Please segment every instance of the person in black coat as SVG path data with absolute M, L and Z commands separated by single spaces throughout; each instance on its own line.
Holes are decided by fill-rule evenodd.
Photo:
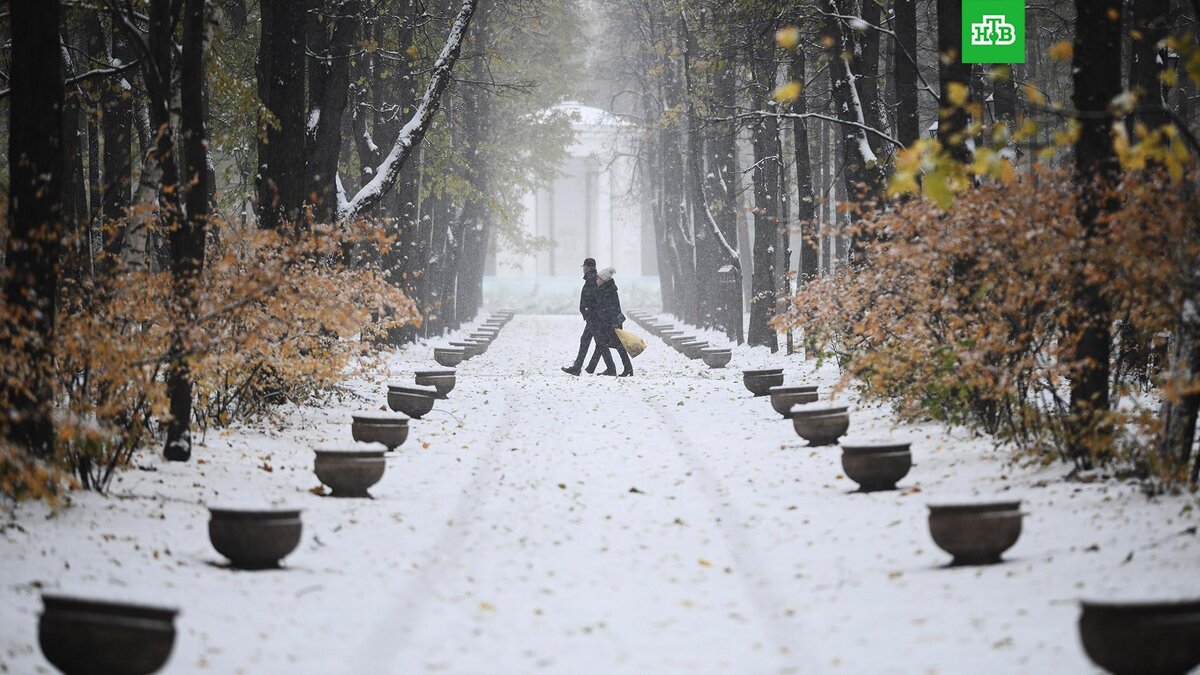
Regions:
M 596 309 L 596 299 L 598 288 L 596 282 L 597 278 L 596 261 L 591 257 L 585 259 L 582 266 L 584 283 L 581 290 L 579 310 L 585 322 L 585 327 L 580 339 L 580 345 L 576 360 L 572 366 L 565 366 L 561 369 L 567 373 L 576 376 L 580 374 L 587 352 L 588 348 L 594 337 L 592 330 L 593 325 L 592 318 Z
M 598 272 L 596 280 L 595 310 L 589 322 L 589 326 L 596 343 L 596 348 L 587 372 L 594 372 L 600 358 L 604 358 L 606 369 L 600 375 L 618 375 L 609 350 L 616 349 L 621 359 L 623 368 L 620 377 L 627 377 L 633 374 L 631 360 L 621 341 L 615 332 L 615 328 L 623 328 L 625 317 L 621 309 L 618 289 L 614 279 L 615 269 L 610 267 Z

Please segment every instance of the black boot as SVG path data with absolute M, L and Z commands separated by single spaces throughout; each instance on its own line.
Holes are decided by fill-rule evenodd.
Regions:
M 575 364 L 576 365 L 562 367 L 561 370 L 566 373 L 575 376 L 579 376 L 581 371 L 579 365 Z
M 598 366 L 600 359 L 600 348 L 597 348 L 593 353 L 592 357 L 589 362 L 586 368 L 586 372 L 590 374 L 594 374 Z
M 601 348 L 601 356 L 604 360 L 606 368 L 603 372 L 599 373 L 600 375 L 609 376 L 613 376 L 617 375 L 615 364 L 608 348 Z
M 622 362 L 623 370 L 618 377 L 629 377 L 633 375 L 633 370 L 630 356 L 622 344 L 618 342 L 617 350 Z

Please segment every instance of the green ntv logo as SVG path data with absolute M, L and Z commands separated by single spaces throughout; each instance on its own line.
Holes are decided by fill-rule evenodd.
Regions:
M 1024 0 L 962 0 L 962 42 L 964 63 L 989 63 L 1012 64 L 1025 62 L 1025 11 Z

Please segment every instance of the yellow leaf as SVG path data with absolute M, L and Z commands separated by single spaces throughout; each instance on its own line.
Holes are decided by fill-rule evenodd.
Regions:
M 794 26 L 788 26 L 777 31 L 775 36 L 777 44 L 784 49 L 793 50 L 798 46 L 800 39 L 800 32 L 798 28 Z
M 1049 48 L 1048 53 L 1053 60 L 1062 61 L 1071 61 L 1073 54 L 1073 46 L 1070 41 L 1064 40 L 1056 43 Z
M 949 101 L 951 105 L 961 107 L 967 102 L 969 94 L 969 87 L 965 84 L 957 82 L 952 82 L 948 84 L 948 89 L 947 93 Z
M 778 87 L 772 94 L 773 98 L 777 101 L 785 103 L 789 103 L 798 99 L 801 93 L 801 83 L 794 81 L 790 81 Z

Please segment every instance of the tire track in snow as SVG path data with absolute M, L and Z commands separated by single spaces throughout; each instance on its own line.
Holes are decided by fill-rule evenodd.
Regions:
M 412 632 L 411 628 L 397 629 L 414 625 L 431 600 L 441 582 L 451 573 L 454 562 L 462 559 L 474 524 L 473 517 L 482 512 L 490 497 L 485 487 L 496 482 L 500 474 L 500 455 L 496 450 L 512 434 L 513 426 L 503 422 L 515 412 L 512 400 L 502 389 L 488 389 L 488 406 L 494 405 L 497 397 L 502 398 L 503 412 L 489 415 L 501 423 L 478 449 L 472 477 L 461 492 L 448 525 L 441 536 L 431 547 L 412 557 L 413 561 L 421 561 L 420 571 L 393 593 L 393 610 L 379 618 L 377 628 L 365 639 L 356 659 L 356 667 L 348 672 L 390 672 L 398 656 L 407 649 Z M 481 373 L 473 376 L 482 380 L 490 378 Z
M 647 407 L 655 411 L 663 425 L 663 430 L 671 442 L 676 453 L 687 462 L 700 482 L 699 492 L 705 496 L 717 530 L 725 540 L 736 567 L 736 572 L 748 597 L 762 619 L 769 638 L 774 644 L 773 654 L 780 659 L 779 673 L 797 673 L 803 670 L 795 664 L 801 652 L 796 627 L 785 625 L 782 619 L 789 610 L 779 599 L 779 595 L 770 593 L 770 586 L 773 581 L 761 563 L 750 538 L 743 535 L 736 524 L 745 522 L 745 518 L 730 502 L 730 494 L 702 458 L 692 450 L 693 441 L 679 418 L 672 409 L 653 399 L 639 381 L 637 387 Z

